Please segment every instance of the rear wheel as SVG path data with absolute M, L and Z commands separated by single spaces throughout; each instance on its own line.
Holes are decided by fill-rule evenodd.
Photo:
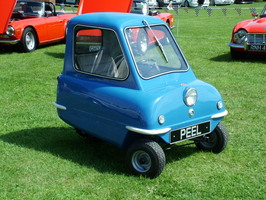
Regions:
M 154 141 L 150 140 L 140 140 L 135 143 L 128 149 L 127 156 L 127 160 L 129 168 L 132 172 L 133 173 L 137 175 L 142 175 L 150 178 L 154 178 L 160 175 L 164 168 L 165 164 L 165 155 L 163 150 L 159 144 Z
M 198 141 L 195 142 L 196 145 L 198 149 L 205 151 L 211 151 L 215 153 L 219 153 L 224 150 L 224 149 L 227 145 L 228 141 L 228 132 L 223 124 L 220 122 L 215 129 L 211 133 L 206 135 L 202 137 L 202 140 Z
M 35 50 L 37 46 L 37 38 L 35 32 L 31 27 L 27 27 L 24 31 L 22 35 L 22 37 L 20 47 L 23 52 L 31 52 Z

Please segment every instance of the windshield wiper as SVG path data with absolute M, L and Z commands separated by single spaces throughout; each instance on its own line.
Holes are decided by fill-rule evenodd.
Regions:
M 169 62 L 169 61 L 164 50 L 163 46 L 154 33 L 150 26 L 146 20 L 143 20 L 144 25 L 146 25 L 150 30 L 158 45 L 167 63 Z

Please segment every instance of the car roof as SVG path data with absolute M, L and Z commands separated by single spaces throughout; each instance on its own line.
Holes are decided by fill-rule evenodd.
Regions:
M 74 26 L 78 24 L 82 25 L 103 27 L 107 28 L 120 29 L 124 29 L 125 27 L 132 26 L 139 26 L 144 25 L 142 20 L 146 20 L 149 24 L 162 24 L 165 22 L 160 19 L 155 17 L 148 16 L 129 13 L 108 12 L 101 12 L 97 13 L 92 13 L 80 15 L 75 17 L 70 20 L 69 25 L 70 26 Z

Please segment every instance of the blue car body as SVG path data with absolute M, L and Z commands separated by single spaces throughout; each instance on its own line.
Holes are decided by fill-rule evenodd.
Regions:
M 192 140 L 200 150 L 211 151 L 218 154 L 226 147 L 228 139 L 228 132 L 220 122 L 227 113 L 221 96 L 215 87 L 196 78 L 167 24 L 158 18 L 148 16 L 123 13 L 109 13 L 92 13 L 78 16 L 71 19 L 68 25 L 64 67 L 62 73 L 58 77 L 57 101 L 53 104 L 57 107 L 58 114 L 61 119 L 76 129 L 79 134 L 86 137 L 90 135 L 101 139 L 122 148 L 127 149 L 128 166 L 133 173 L 153 178 L 157 177 L 163 170 L 165 163 L 165 155 L 163 149 L 168 148 L 173 144 L 188 140 Z
M 215 87 L 196 78 L 192 70 L 181 52 L 182 59 L 187 67 L 184 71 L 163 74 L 147 79 L 141 77 L 135 65 L 125 34 L 125 28 L 135 26 L 133 27 L 143 26 L 144 19 L 151 25 L 162 25 L 167 27 L 162 21 L 156 18 L 147 16 L 138 16 L 130 14 L 120 13 L 92 13 L 75 17 L 69 22 L 68 28 L 64 67 L 62 73 L 58 78 L 58 84 L 57 99 L 55 105 L 58 109 L 58 113 L 61 119 L 72 126 L 87 133 L 97 137 L 121 147 L 126 148 L 137 138 L 144 137 L 152 137 L 161 142 L 170 144 L 200 136 L 198 128 L 193 126 L 208 122 L 211 123 L 205 132 L 205 134 L 212 132 L 218 124 L 227 113 L 225 107 L 218 108 L 218 104 L 224 104 L 221 96 Z M 75 27 L 78 25 L 93 27 L 102 27 L 114 31 L 118 38 L 129 69 L 128 75 L 124 80 L 119 80 L 81 73 L 74 68 L 75 63 L 73 54 Z M 185 105 L 184 100 L 185 92 L 190 88 L 196 89 L 198 95 L 195 105 L 191 106 Z M 174 131 L 189 127 L 185 136 L 178 139 L 174 139 Z M 161 115 L 164 119 L 164 124 L 158 121 Z

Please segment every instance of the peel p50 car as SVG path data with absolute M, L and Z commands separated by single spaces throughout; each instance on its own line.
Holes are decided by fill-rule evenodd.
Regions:
M 127 160 L 130 170 L 135 174 L 155 178 L 161 173 L 165 165 L 165 156 L 164 149 L 169 148 L 177 143 L 190 140 L 201 150 L 219 153 L 227 146 L 228 134 L 221 121 L 227 113 L 222 97 L 213 86 L 196 78 L 167 24 L 161 20 L 155 17 L 125 13 L 99 13 L 82 14 L 71 19 L 68 26 L 64 65 L 63 71 L 58 77 L 57 98 L 54 104 L 61 119 L 75 128 L 79 134 L 86 136 L 90 135 L 101 139 L 127 150 Z
M 257 18 L 253 19 L 247 20 L 237 23 L 233 29 L 231 42 L 229 44 L 232 58 L 240 58 L 244 57 L 248 54 L 261 54 L 266 55 L 266 5 L 259 16 L 259 18 L 257 13 L 255 13 L 251 14 Z
M 64 39 L 66 31 L 66 26 L 68 22 L 76 14 L 67 14 L 61 13 L 56 11 L 54 4 L 50 2 L 45 2 L 25 0 L 9 0 L 8 2 L 4 2 L 1 9 L 0 35 L 0 44 L 9 45 L 19 44 L 20 49 L 25 52 L 30 52 L 35 50 L 38 45 L 50 42 L 58 41 Z

